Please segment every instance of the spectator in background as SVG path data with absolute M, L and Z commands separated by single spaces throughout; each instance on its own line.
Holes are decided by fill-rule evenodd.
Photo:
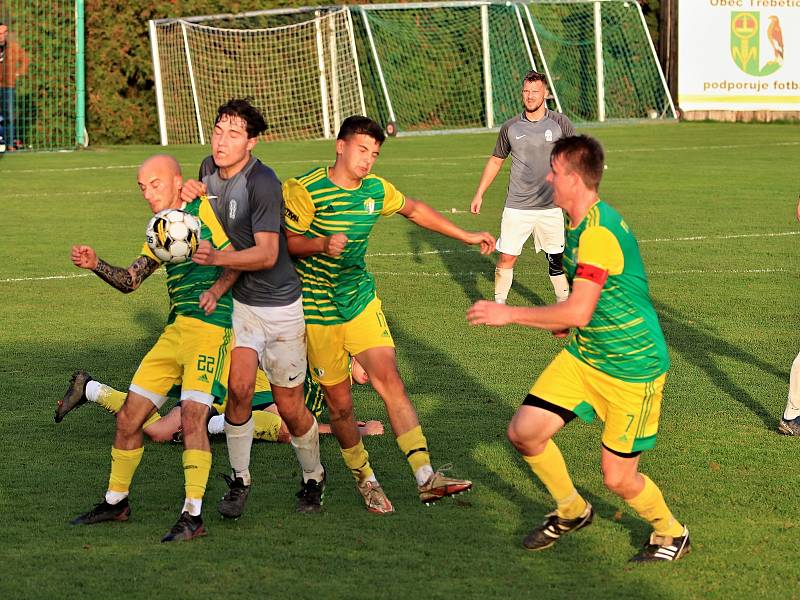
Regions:
M 3 119 L 4 131 L 0 136 L 5 138 L 8 149 L 13 150 L 21 146 L 15 131 L 15 99 L 16 85 L 18 78 L 26 74 L 29 66 L 29 59 L 26 53 L 17 42 L 12 40 L 7 23 L 0 22 L 0 115 Z M 0 139 L 0 145 L 4 144 Z

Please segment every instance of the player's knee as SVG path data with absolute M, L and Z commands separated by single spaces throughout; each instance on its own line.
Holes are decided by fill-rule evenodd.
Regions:
M 206 417 L 201 413 L 197 413 L 195 414 L 184 414 L 182 420 L 181 426 L 185 437 L 203 433 L 206 431 Z
M 509 441 L 515 448 L 519 452 L 525 456 L 533 456 L 542 452 L 546 444 L 547 440 L 542 441 L 531 435 L 527 429 L 523 430 L 513 418 L 507 428 L 506 434 Z
M 238 381 L 230 380 L 228 387 L 228 403 L 233 406 L 237 407 L 250 404 L 255 390 L 255 386 L 254 382 L 246 381 Z
M 374 389 L 382 396 L 386 395 L 393 397 L 405 393 L 404 385 L 398 369 L 395 363 L 381 365 L 371 372 L 371 382 Z
M 630 496 L 629 490 L 635 485 L 635 472 L 633 478 L 627 471 L 619 471 L 612 469 L 603 469 L 603 480 L 605 487 L 620 497 L 626 497 Z
M 349 420 L 353 418 L 353 409 L 352 404 L 348 405 L 333 406 L 329 404 L 328 409 L 329 417 L 331 421 L 345 421 Z
M 141 428 L 141 424 L 138 420 L 133 418 L 128 411 L 124 411 L 124 407 L 117 415 L 116 422 L 117 431 L 125 436 L 130 436 L 136 433 Z
M 563 251 L 558 253 L 545 253 L 547 258 L 548 264 L 548 272 L 550 276 L 558 276 L 564 274 L 563 265 Z

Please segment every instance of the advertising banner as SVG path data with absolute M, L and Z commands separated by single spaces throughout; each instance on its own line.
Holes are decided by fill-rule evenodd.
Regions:
M 800 0 L 679 0 L 678 25 L 678 104 L 683 111 L 710 110 L 753 111 L 763 110 L 786 111 L 800 111 Z

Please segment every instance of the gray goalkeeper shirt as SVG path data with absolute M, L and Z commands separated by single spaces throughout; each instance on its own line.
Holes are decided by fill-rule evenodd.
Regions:
M 283 227 L 284 205 L 280 180 L 272 170 L 253 157 L 241 171 L 229 179 L 222 179 L 212 157 L 207 157 L 200 166 L 200 179 L 206 184 L 208 196 L 217 196 L 210 199 L 213 209 L 235 250 L 244 250 L 255 245 L 254 234 L 260 232 L 278 233 L 279 249 L 277 260 L 272 268 L 256 271 L 243 271 L 233 288 L 233 297 L 238 301 L 251 306 L 267 307 L 286 306 L 298 300 L 301 295 L 301 283 L 288 252 L 286 237 Z
M 493 156 L 504 159 L 511 155 L 512 163 L 505 207 L 526 210 L 540 210 L 553 208 L 553 191 L 546 178 L 550 170 L 550 156 L 554 142 L 562 138 L 575 135 L 575 130 L 569 119 L 560 113 L 547 109 L 543 118 L 538 121 L 531 121 L 526 118 L 524 112 L 507 121 L 501 126 Z

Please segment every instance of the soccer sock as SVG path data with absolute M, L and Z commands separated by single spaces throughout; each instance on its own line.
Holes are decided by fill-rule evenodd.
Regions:
M 354 446 L 347 449 L 340 449 L 345 463 L 358 483 L 369 480 L 376 481 L 373 470 L 369 462 L 369 456 L 361 440 Z
M 228 450 L 229 460 L 235 477 L 241 477 L 245 486 L 251 485 L 251 476 L 249 470 L 250 454 L 252 443 L 254 427 L 254 422 L 251 414 L 251 418 L 243 424 L 239 425 L 233 425 L 226 419 L 224 425 Z
M 143 430 L 156 422 L 161 419 L 161 415 L 157 412 L 154 412 L 144 423 L 142 427 Z
M 108 412 L 116 415 L 121 409 L 127 397 L 127 393 L 115 389 L 107 385 L 91 380 L 86 385 L 85 395 L 90 402 L 94 402 L 98 404 Z M 161 415 L 156 412 L 147 419 L 143 425 L 143 429 L 151 425 L 160 419 Z
M 113 414 L 117 414 L 123 405 L 127 396 L 126 392 L 119 391 L 109 386 L 90 379 L 86 385 L 85 394 L 88 400 L 96 403 L 109 412 Z
M 224 432 L 224 423 L 225 425 L 224 415 L 215 415 L 209 419 L 207 427 L 208 433 L 211 435 L 219 434 Z
M 565 519 L 574 519 L 580 516 L 586 509 L 587 503 L 576 490 L 569 475 L 563 456 L 555 443 L 550 439 L 543 452 L 534 456 L 522 456 L 526 463 L 545 486 L 557 504 L 557 515 Z
M 645 481 L 645 485 L 642 491 L 635 497 L 626 501 L 640 516 L 652 525 L 657 535 L 663 535 L 675 537 L 681 536 L 683 532 L 683 525 L 675 519 L 666 504 L 659 488 L 646 475 L 641 474 Z
M 565 274 L 560 274 L 562 275 L 550 276 L 550 279 L 553 286 L 557 302 L 563 302 L 567 300 L 569 295 L 569 286 Z
M 433 473 L 426 438 L 424 437 L 420 424 L 418 426 L 397 437 L 397 443 L 401 450 L 404 454 L 414 473 L 418 485 L 423 485 L 430 477 Z
M 513 268 L 501 268 L 497 267 L 495 270 L 495 302 L 505 304 L 512 285 L 513 277 Z
M 254 429 L 254 438 L 270 442 L 277 442 L 282 422 L 280 416 L 270 411 L 262 411 L 253 411 Z
M 784 413 L 784 419 L 791 420 L 800 416 L 800 355 L 799 353 L 793 362 L 790 372 L 790 378 L 787 404 Z
M 202 508 L 202 501 L 206 488 L 212 461 L 212 455 L 210 451 L 199 450 L 195 449 L 188 449 L 183 452 L 183 463 L 185 482 L 185 500 L 182 512 L 186 511 L 193 516 L 199 516 Z
M 324 473 L 324 469 L 320 461 L 319 436 L 318 424 L 315 418 L 311 427 L 304 435 L 291 437 L 291 444 L 295 451 L 298 460 L 303 470 L 303 480 L 306 481 L 313 479 L 318 482 L 322 481 Z
M 128 496 L 131 483 L 135 472 L 141 460 L 144 449 L 143 447 L 132 450 L 124 450 L 118 449 L 112 446 L 111 454 L 112 460 L 108 489 L 106 493 L 106 502 L 110 504 L 116 504 Z

